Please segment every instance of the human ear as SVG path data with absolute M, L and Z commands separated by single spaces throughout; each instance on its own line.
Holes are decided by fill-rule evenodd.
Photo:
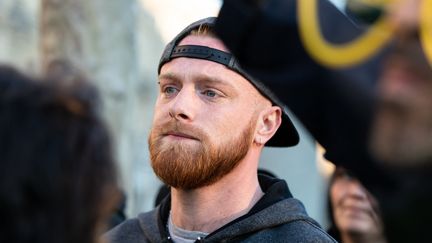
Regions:
M 276 106 L 271 106 L 266 108 L 260 113 L 258 121 L 258 126 L 257 131 L 255 135 L 254 141 L 256 144 L 263 145 L 272 138 L 281 124 L 281 119 L 282 111 L 280 107 Z

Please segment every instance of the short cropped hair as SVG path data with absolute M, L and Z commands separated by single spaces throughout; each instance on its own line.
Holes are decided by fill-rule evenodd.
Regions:
M 112 155 L 109 134 L 106 127 L 98 113 L 98 95 L 94 88 L 82 81 L 78 80 L 65 86 L 61 80 L 37 80 L 26 76 L 9 67 L 1 66 L 0 71 L 0 219 L 0 242 L 65 243 L 86 243 L 95 242 L 97 232 L 114 204 L 114 199 L 117 192 L 116 169 Z
M 190 34 L 191 35 L 201 36 L 205 36 L 216 37 L 216 35 L 215 31 L 213 27 L 207 24 L 203 24 L 198 27 L 198 28 L 191 31 Z

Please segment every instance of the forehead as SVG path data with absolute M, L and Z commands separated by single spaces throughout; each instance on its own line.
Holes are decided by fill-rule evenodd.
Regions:
M 189 35 L 180 41 L 178 45 L 199 45 L 206 46 L 223 51 L 228 52 L 229 52 L 227 48 L 223 43 L 222 41 L 217 38 L 211 36 L 203 35 Z

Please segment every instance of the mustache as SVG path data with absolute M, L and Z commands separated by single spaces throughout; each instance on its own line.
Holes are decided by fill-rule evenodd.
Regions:
M 418 39 L 414 39 L 416 40 L 407 41 L 392 47 L 387 57 L 387 62 L 391 62 L 392 59 L 400 59 L 404 60 L 408 64 L 410 69 L 413 69 L 416 74 L 424 76 L 424 78 L 429 79 L 432 77 L 432 70 L 426 57 L 423 49 L 421 44 Z
M 152 129 L 152 133 L 157 136 L 160 137 L 168 135 L 179 135 L 195 139 L 200 141 L 205 139 L 207 136 L 205 132 L 200 128 L 199 127 L 186 124 L 176 121 L 170 121 L 156 126 Z
M 339 206 L 338 207 L 344 210 L 350 209 L 352 210 L 361 211 L 368 214 L 374 214 L 375 210 L 374 209 L 370 203 L 368 203 L 366 199 L 361 199 L 347 195 L 342 198 L 341 198 L 335 203 Z
M 414 109 L 408 100 L 400 98 L 396 99 L 392 97 L 381 97 L 378 104 L 377 108 L 378 109 L 374 112 L 378 114 L 382 112 L 393 114 L 391 115 L 399 117 L 404 117 L 408 115 L 412 109 Z

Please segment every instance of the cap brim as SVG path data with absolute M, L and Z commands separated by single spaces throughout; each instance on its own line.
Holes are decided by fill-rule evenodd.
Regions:
M 294 125 L 291 120 L 285 112 L 283 112 L 282 117 L 282 121 L 281 125 L 277 131 L 274 135 L 266 144 L 266 146 L 273 147 L 288 147 L 297 145 L 299 142 L 299 135 Z

